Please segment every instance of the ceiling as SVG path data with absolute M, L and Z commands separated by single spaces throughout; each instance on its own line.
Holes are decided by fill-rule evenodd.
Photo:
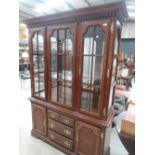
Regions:
M 81 8 L 93 6 L 97 5 L 101 5 L 107 3 L 119 1 L 121 0 L 19 0 L 19 16 L 20 22 L 26 19 L 31 18 L 48 15 L 71 10 L 75 10 Z M 126 4 L 128 12 L 129 18 L 129 20 L 134 20 L 135 18 L 135 1 L 133 0 L 124 0 Z

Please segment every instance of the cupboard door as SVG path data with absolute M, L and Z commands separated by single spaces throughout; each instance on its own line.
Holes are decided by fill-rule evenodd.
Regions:
M 74 78 L 75 66 L 74 68 L 75 50 L 75 39 L 76 39 L 75 35 L 76 25 L 75 24 L 71 25 L 66 25 L 49 27 L 47 30 L 47 38 L 48 42 L 47 46 L 49 58 L 48 56 L 49 65 L 50 64 L 48 69 L 49 81 L 50 83 L 48 88 L 49 90 L 49 100 L 53 103 L 58 104 L 63 106 L 72 107 L 73 96 Z
M 37 133 L 38 132 L 43 135 L 46 135 L 47 129 L 47 121 L 46 112 L 46 108 L 33 104 L 32 105 L 32 115 L 33 127 L 33 131 L 34 129 Z
M 45 65 L 46 58 L 45 57 L 45 29 L 43 28 L 40 28 L 36 29 L 32 29 L 29 31 L 30 39 L 30 63 L 31 75 L 32 83 L 31 81 L 32 89 L 32 96 L 36 96 L 34 97 L 45 99 Z
M 84 22 L 80 24 L 80 47 L 81 45 L 80 52 L 80 58 L 79 69 L 81 76 L 80 74 L 79 85 L 80 89 L 79 94 L 79 107 L 80 111 L 84 112 L 88 114 L 88 113 L 97 117 L 102 116 L 103 110 L 103 99 L 105 95 L 106 90 L 105 89 L 105 82 L 106 78 L 105 78 L 108 49 L 109 37 L 109 31 L 110 21 L 108 20 L 100 20 L 102 21 L 90 22 Z
M 95 127 L 79 121 L 76 124 L 76 151 L 78 154 L 79 155 L 99 155 L 100 153 L 100 133 L 101 133 L 100 129 Z

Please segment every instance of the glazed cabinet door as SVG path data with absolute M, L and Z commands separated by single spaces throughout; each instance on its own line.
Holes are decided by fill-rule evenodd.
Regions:
M 43 135 L 46 135 L 47 131 L 47 119 L 46 112 L 46 108 L 44 108 L 44 107 L 33 104 L 32 105 L 32 116 L 33 130 Z
M 48 69 L 48 79 L 49 83 L 48 88 L 49 91 L 48 100 L 54 104 L 71 108 L 73 107 L 72 102 L 73 104 L 74 93 L 73 95 L 74 86 L 75 60 L 75 53 L 76 33 L 76 24 L 69 24 L 67 25 L 63 25 L 48 27 L 47 30 L 47 39 L 48 59 L 49 64 Z
M 32 96 L 33 96 L 40 99 L 44 100 L 46 99 L 45 92 L 46 88 L 45 83 L 46 78 L 45 76 L 46 72 L 45 68 L 46 56 L 45 58 L 46 53 L 45 46 L 46 48 L 45 35 L 45 28 L 37 28 L 33 29 L 30 29 L 29 32 L 29 42 L 30 48 L 29 46 L 30 52 L 30 64 L 31 82 Z
M 78 98 L 79 110 L 84 113 L 88 114 L 95 117 L 99 117 L 101 118 L 103 114 L 104 101 L 106 90 L 105 86 L 106 84 L 107 61 L 109 44 L 109 38 L 110 20 L 98 20 L 100 21 L 85 22 L 81 23 L 80 26 L 79 42 L 80 42 L 79 62 L 78 69 L 80 74 L 79 85 L 79 96 Z
M 79 121 L 77 121 L 76 126 L 76 151 L 78 155 L 100 155 L 101 150 L 100 145 L 100 135 L 101 131 L 100 129 L 95 127 Z

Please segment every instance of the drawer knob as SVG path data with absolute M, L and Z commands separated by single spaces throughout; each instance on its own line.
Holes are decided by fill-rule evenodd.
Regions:
M 65 129 L 64 128 L 64 132 L 67 136 L 71 135 L 71 132 L 69 130 Z
M 55 128 L 55 124 L 51 123 L 49 124 L 50 128 Z
M 65 146 L 68 146 L 66 147 L 71 148 L 71 146 L 69 142 L 68 141 L 64 141 Z

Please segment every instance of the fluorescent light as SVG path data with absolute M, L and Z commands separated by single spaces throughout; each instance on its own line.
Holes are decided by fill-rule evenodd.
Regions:
M 48 6 L 53 6 L 51 7 L 56 8 L 60 6 L 64 3 L 64 0 L 55 0 L 53 3 L 53 0 L 48 0 L 44 3 Z
M 133 17 L 134 18 L 135 17 L 135 13 L 134 12 L 130 12 L 128 13 L 129 17 Z
M 127 9 L 131 9 L 134 10 L 135 8 L 135 6 L 133 5 L 127 5 Z
M 38 5 L 40 6 L 36 7 L 35 11 L 40 12 L 48 12 L 50 9 L 48 5 L 47 5 L 41 4 L 43 5 Z

